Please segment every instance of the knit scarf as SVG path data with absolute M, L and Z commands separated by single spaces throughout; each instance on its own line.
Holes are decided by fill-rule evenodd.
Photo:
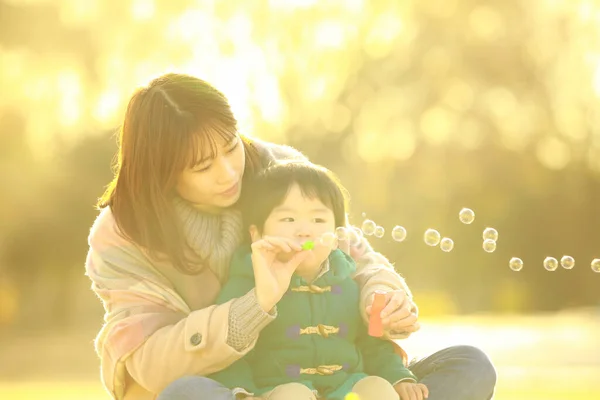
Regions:
M 190 247 L 207 265 L 215 274 L 221 283 L 225 282 L 228 277 L 229 266 L 231 257 L 237 247 L 241 244 L 243 224 L 241 212 L 234 208 L 225 209 L 218 213 L 213 214 L 201 211 L 180 197 L 176 196 L 174 202 L 175 211 L 181 220 L 184 234 Z

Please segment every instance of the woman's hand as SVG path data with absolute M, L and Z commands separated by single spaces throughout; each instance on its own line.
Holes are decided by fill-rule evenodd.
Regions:
M 401 400 L 420 400 L 427 399 L 429 394 L 428 389 L 425 385 L 420 383 L 405 382 L 401 382 L 394 385 L 395 390 L 399 395 Z
M 306 257 L 309 251 L 303 251 L 300 245 L 292 240 L 286 238 L 276 237 L 264 237 L 252 244 L 252 261 L 255 279 L 257 301 L 261 307 L 265 312 L 269 312 L 281 299 L 288 288 L 293 274 L 297 267 Z
M 416 314 L 412 312 L 413 306 L 412 301 L 409 299 L 404 290 L 393 290 L 385 293 L 385 301 L 386 305 L 381 313 L 383 328 L 389 332 L 393 331 L 398 332 L 415 332 L 421 328 Z M 372 307 L 373 297 L 371 297 L 367 305 L 366 310 L 367 314 L 370 315 Z

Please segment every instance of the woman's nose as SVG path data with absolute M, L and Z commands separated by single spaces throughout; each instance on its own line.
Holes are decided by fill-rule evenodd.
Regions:
M 232 162 L 226 158 L 220 156 L 218 161 L 219 175 L 219 181 L 223 183 L 230 183 L 234 184 L 237 177 L 236 169 Z

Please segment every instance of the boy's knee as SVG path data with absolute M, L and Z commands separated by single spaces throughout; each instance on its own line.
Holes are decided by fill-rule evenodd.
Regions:
M 362 379 L 355 384 L 352 389 L 353 393 L 357 394 L 360 400 L 398 400 L 399 396 L 391 383 L 381 377 L 375 376 L 369 376 Z
M 315 394 L 311 389 L 306 386 L 299 383 L 292 382 L 294 383 L 289 383 L 278 386 L 274 389 L 266 394 L 262 398 L 266 400 L 316 400 Z

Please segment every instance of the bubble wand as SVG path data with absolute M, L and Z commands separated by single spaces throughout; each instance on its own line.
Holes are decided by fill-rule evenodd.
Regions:
M 307 241 L 301 245 L 303 251 L 304 250 L 312 250 L 314 248 L 314 244 L 315 245 L 313 241 Z

